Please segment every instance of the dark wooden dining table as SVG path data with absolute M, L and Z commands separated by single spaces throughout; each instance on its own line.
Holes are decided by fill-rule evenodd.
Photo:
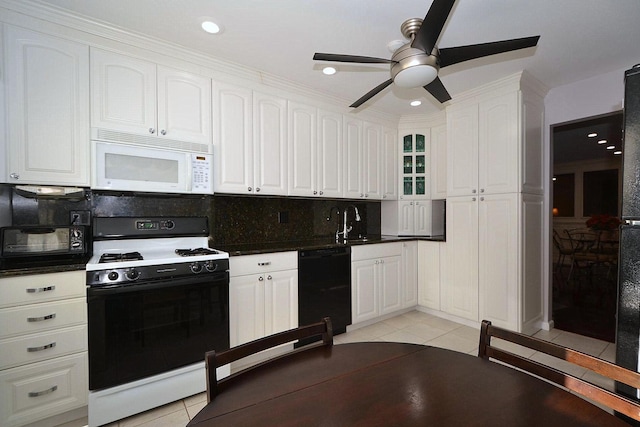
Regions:
M 188 427 L 225 426 L 434 426 L 442 427 L 455 426 L 539 426 L 548 427 L 591 426 L 606 427 L 629 426 L 624 421 L 596 406 L 558 387 L 510 367 L 469 355 L 440 348 L 406 343 L 365 342 L 318 347 L 291 354 L 262 365 L 252 371 L 220 382 L 217 396 L 189 422 Z

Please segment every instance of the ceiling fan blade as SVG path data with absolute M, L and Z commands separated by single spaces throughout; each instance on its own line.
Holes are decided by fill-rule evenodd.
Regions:
M 436 79 L 424 87 L 425 91 L 426 90 L 433 96 L 441 103 L 443 103 L 451 99 L 451 97 L 438 76 Z
M 319 53 L 315 53 L 313 58 L 314 60 L 331 61 L 340 62 L 363 63 L 392 63 L 396 62 L 388 59 L 372 57 L 365 56 L 345 55 L 339 54 Z
M 532 36 L 523 38 L 471 45 L 439 49 L 440 68 L 469 60 L 501 53 L 536 46 L 540 36 Z
M 358 107 L 371 98 L 380 92 L 387 87 L 392 84 L 393 80 L 391 78 L 377 86 L 359 99 L 349 106 L 353 108 Z
M 416 34 L 411 46 L 422 50 L 428 53 L 430 53 L 436 45 L 437 41 L 446 21 L 455 2 L 455 0 L 434 0 L 429 10 L 426 15 L 420 28 Z

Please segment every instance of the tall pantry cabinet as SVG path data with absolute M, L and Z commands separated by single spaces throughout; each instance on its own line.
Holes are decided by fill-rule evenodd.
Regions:
M 442 309 L 446 312 L 472 321 L 489 320 L 496 325 L 519 331 L 532 331 L 535 323 L 541 321 L 543 314 L 542 272 L 543 250 L 542 221 L 544 216 L 542 175 L 543 161 L 542 132 L 545 88 L 524 73 L 519 73 L 457 97 L 455 103 L 447 107 L 447 209 L 446 280 L 442 288 Z

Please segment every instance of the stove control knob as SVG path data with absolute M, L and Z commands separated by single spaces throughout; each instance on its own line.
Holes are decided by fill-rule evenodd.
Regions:
M 125 275 L 127 279 L 132 281 L 138 279 L 140 276 L 140 272 L 137 270 L 133 268 L 130 269 L 126 271 Z
M 110 271 L 107 276 L 109 280 L 114 281 L 118 279 L 119 277 L 119 276 L 118 272 L 114 271 Z
M 195 262 L 190 265 L 190 270 L 194 273 L 196 274 L 201 272 L 203 268 L 202 264 L 198 263 L 199 262 Z
M 205 265 L 207 271 L 212 272 L 216 271 L 218 265 L 215 261 L 211 260 L 210 260 L 206 262 Z

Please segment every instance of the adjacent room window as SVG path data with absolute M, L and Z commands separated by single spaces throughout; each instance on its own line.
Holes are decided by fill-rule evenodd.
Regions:
M 589 171 L 583 173 L 583 217 L 601 214 L 607 214 L 616 217 L 618 216 L 618 169 L 610 169 L 608 170 Z
M 574 217 L 575 211 L 574 203 L 575 183 L 575 177 L 573 173 L 567 174 L 554 175 L 553 188 L 553 208 L 554 216 L 563 217 Z

